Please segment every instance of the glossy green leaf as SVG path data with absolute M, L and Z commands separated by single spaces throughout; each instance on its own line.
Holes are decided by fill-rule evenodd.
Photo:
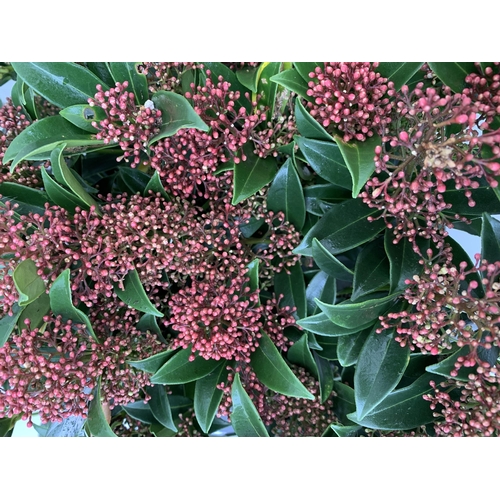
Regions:
M 66 143 L 68 148 L 65 154 L 72 154 L 76 152 L 81 152 L 93 147 L 103 147 L 104 141 L 95 139 L 92 135 L 82 130 L 71 123 L 61 116 L 56 115 L 43 118 L 35 122 L 25 129 L 17 136 L 14 139 L 9 146 L 2 161 L 6 165 L 9 161 L 13 161 L 9 169 L 13 172 L 17 164 L 25 159 L 34 160 L 45 160 L 49 158 L 52 151 L 59 144 Z
M 335 137 L 335 140 L 343 157 L 352 179 L 352 197 L 356 199 L 366 182 L 371 176 L 375 169 L 374 155 L 375 147 L 382 144 L 380 136 L 374 136 L 362 142 L 358 141 L 344 142 L 339 137 Z
M 443 195 L 444 201 L 452 205 L 452 209 L 443 211 L 446 214 L 453 214 L 457 213 L 463 216 L 471 217 L 472 216 L 481 216 L 483 212 L 498 214 L 500 213 L 500 201 L 495 193 L 495 190 L 488 185 L 484 179 L 479 179 L 480 186 L 472 191 L 472 199 L 476 202 L 473 207 L 469 206 L 468 199 L 464 193 L 469 189 L 462 189 L 458 190 L 452 186 L 448 184 L 446 191 Z
M 94 206 L 97 214 L 102 215 L 97 202 L 84 188 L 67 165 L 63 157 L 63 153 L 65 145 L 64 144 L 53 150 L 50 158 L 52 167 L 55 177 L 60 179 L 82 203 L 85 207 L 90 207 Z
M 198 355 L 193 361 L 188 360 L 192 356 L 191 348 L 187 348 L 181 350 L 168 359 L 166 363 L 160 367 L 156 373 L 151 378 L 151 382 L 155 384 L 165 384 L 170 385 L 183 384 L 197 380 L 207 375 L 213 371 L 226 361 L 222 360 L 218 361 L 213 359 L 207 360 Z
M 228 370 L 226 361 L 218 366 L 212 373 L 196 381 L 195 385 L 194 402 L 194 407 L 196 418 L 203 432 L 208 433 L 218 410 L 224 392 L 216 387 L 227 380 Z
M 376 333 L 376 329 L 380 326 L 378 322 L 366 340 L 360 353 L 357 363 L 354 380 L 356 407 L 358 418 L 362 419 L 388 395 L 398 384 L 401 379 L 410 359 L 410 350 L 408 345 L 403 348 L 394 340 L 395 334 L 395 329 L 386 330 L 380 333 Z
M 134 309 L 159 317 L 163 317 L 163 313 L 157 310 L 155 306 L 150 301 L 141 283 L 138 272 L 135 269 L 128 272 L 123 281 L 123 290 L 118 284 L 114 284 L 114 291 L 118 297 L 121 300 Z
M 251 365 L 259 380 L 270 389 L 282 394 L 293 397 L 309 399 L 313 400 L 314 396 L 307 390 L 291 370 L 286 363 L 274 344 L 264 331 L 259 341 L 259 345 L 256 350 L 251 356 Z
M 426 373 L 409 386 L 391 393 L 372 412 L 362 419 L 358 419 L 356 413 L 352 413 L 348 415 L 349 419 L 358 424 L 368 428 L 384 430 L 409 430 L 430 423 L 434 420 L 433 411 L 430 407 L 430 403 L 424 400 L 422 396 L 433 392 L 429 384 L 433 379 L 437 384 L 444 379 L 438 375 Z
M 278 296 L 282 294 L 283 298 L 280 302 L 280 307 L 288 306 L 296 308 L 295 314 L 298 318 L 302 318 L 306 316 L 307 310 L 304 278 L 300 263 L 298 262 L 293 266 L 285 269 L 274 275 L 274 286 L 276 295 Z
M 254 147 L 247 143 L 244 148 L 247 161 L 241 161 L 234 166 L 234 184 L 232 204 L 235 205 L 246 199 L 256 193 L 261 189 L 272 181 L 276 173 L 276 161 L 272 158 L 261 158 L 255 155 L 252 150 Z
M 347 426 L 354 424 L 347 416 L 349 413 L 354 412 L 356 408 L 355 403 L 355 397 L 353 388 L 339 381 L 335 381 L 334 384 L 333 389 L 336 395 L 333 397 L 334 405 L 333 410 L 341 423 Z
M 76 104 L 87 104 L 89 97 L 94 97 L 97 91 L 96 86 L 101 84 L 105 91 L 109 87 L 94 74 L 86 68 L 75 63 L 69 62 L 14 62 L 12 65 L 17 74 L 32 88 L 45 99 L 59 107 L 64 108 Z
M 44 191 L 19 184 L 7 182 L 2 182 L 0 185 L 0 201 L 4 204 L 9 200 L 12 204 L 16 204 L 20 205 L 14 211 L 20 215 L 27 215 L 33 213 L 43 214 L 45 211 L 45 203 L 49 203 L 49 199 Z
M 122 83 L 126 81 L 128 82 L 127 92 L 133 92 L 135 96 L 136 104 L 140 106 L 144 105 L 149 96 L 147 77 L 138 70 L 137 66 L 142 63 L 132 62 L 109 62 L 109 70 L 113 77 L 115 82 L 119 82 Z
M 259 259 L 253 259 L 247 266 L 248 270 L 247 274 L 250 280 L 249 285 L 252 292 L 259 290 L 259 263 L 260 263 Z
M 303 155 L 305 159 L 311 167 L 319 176 L 335 185 L 340 186 L 348 190 L 352 190 L 352 178 L 339 147 L 336 143 L 323 140 L 319 140 L 311 139 L 299 136 L 295 136 L 295 141 Z
M 318 337 L 317 342 L 321 348 L 321 350 L 317 350 L 317 354 L 323 358 L 329 360 L 338 360 L 337 349 L 338 339 L 333 337 Z
M 385 251 L 388 257 L 390 269 L 390 293 L 403 292 L 407 287 L 405 281 L 408 279 L 412 280 L 414 275 L 419 275 L 422 271 L 423 265 L 418 262 L 422 258 L 414 251 L 412 243 L 405 238 L 394 244 L 394 236 L 391 230 L 386 230 L 384 237 L 384 245 Z M 428 249 L 428 241 L 424 243 L 416 241 L 424 255 L 427 247 Z
M 358 360 L 362 348 L 372 328 L 363 330 L 355 334 L 342 336 L 338 338 L 337 351 L 338 360 L 342 367 L 353 366 Z
M 172 414 L 170 406 L 165 387 L 158 385 L 154 385 L 151 387 L 147 387 L 146 391 L 151 397 L 148 403 L 154 418 L 165 427 L 175 432 L 178 432 L 172 418 Z
M 276 213 L 283 212 L 287 220 L 299 231 L 303 226 L 305 221 L 305 204 L 303 191 L 299 177 L 290 157 L 279 170 L 274 179 L 267 194 L 267 205 L 268 209 Z
M 428 62 L 429 66 L 442 82 L 449 87 L 455 92 L 459 93 L 463 91 L 466 85 L 465 82 L 465 78 L 468 74 L 478 72 L 473 62 Z
M 64 321 L 71 320 L 76 323 L 85 324 L 89 333 L 94 338 L 95 342 L 99 342 L 97 338 L 87 315 L 78 309 L 73 305 L 70 280 L 70 270 L 68 269 L 62 272 L 52 284 L 49 293 L 50 303 L 50 307 L 55 316 L 61 315 Z
M 387 310 L 390 304 L 397 298 L 398 294 L 391 295 L 378 298 L 368 298 L 367 296 L 363 302 L 354 302 L 350 299 L 336 305 L 326 304 L 316 299 L 316 301 L 321 310 L 335 323 L 345 328 L 355 328 L 368 323 L 377 318 Z
M 45 284 L 42 278 L 38 275 L 35 263 L 30 259 L 26 259 L 19 263 L 13 273 L 13 279 L 19 295 L 18 304 L 22 307 L 34 302 L 37 298 L 45 292 Z
M 144 332 L 148 331 L 157 335 L 161 335 L 161 330 L 157 323 L 157 316 L 150 314 L 144 314 L 141 318 L 137 324 L 137 328 L 141 331 Z
M 106 83 L 109 87 L 114 86 L 116 82 L 112 76 L 109 71 L 108 64 L 105 62 L 85 62 L 87 68 L 93 73 L 101 80 Z
M 355 302 L 361 297 L 375 291 L 388 284 L 390 279 L 390 267 L 389 260 L 385 251 L 383 239 L 379 238 L 363 247 L 357 258 L 354 272 L 353 291 L 351 298 Z
M 337 437 L 355 437 L 359 436 L 360 432 L 363 431 L 363 427 L 358 425 L 349 425 L 345 426 L 343 425 L 331 424 L 330 427 L 335 433 Z
M 271 77 L 271 81 L 276 83 L 293 92 L 297 93 L 301 97 L 309 100 L 311 99 L 307 94 L 308 87 L 307 84 L 300 75 L 295 69 L 288 69 L 277 74 Z
M 17 417 L 7 418 L 1 418 L 0 421 L 0 437 L 6 437 L 10 436 L 15 425 L 19 417 L 15 416 Z
M 469 382 L 469 375 L 476 373 L 477 366 L 471 367 L 464 367 L 462 366 L 456 375 L 452 377 L 451 372 L 455 370 L 455 363 L 459 357 L 466 357 L 470 352 L 470 347 L 465 346 L 454 354 L 436 363 L 425 367 L 425 371 L 431 373 L 443 376 L 448 379 L 458 380 L 464 382 Z
M 334 206 L 309 230 L 298 247 L 294 249 L 293 253 L 308 256 L 312 256 L 312 242 L 315 237 L 334 255 L 341 253 L 356 247 L 374 238 L 385 226 L 384 220 L 380 219 L 369 222 L 368 217 L 377 217 L 379 209 L 370 208 L 360 199 L 352 199 Z
M 105 119 L 107 115 L 102 108 L 95 106 L 91 106 L 88 104 L 77 104 L 63 109 L 58 113 L 64 118 L 77 127 L 92 134 L 96 134 L 99 130 L 93 126 L 91 122 L 99 122 Z
M 150 146 L 161 139 L 175 135 L 180 129 L 187 128 L 194 128 L 206 132 L 209 130 L 209 126 L 205 123 L 195 111 L 187 99 L 181 95 L 172 92 L 162 91 L 158 91 L 152 97 L 155 108 L 161 110 L 162 114 L 162 124 L 160 128 L 160 132 L 151 139 L 148 144 Z
M 257 92 L 257 78 L 259 74 L 259 67 L 245 67 L 247 68 L 242 68 L 236 71 L 236 77 L 241 84 L 254 93 Z
M 96 388 L 94 393 L 94 397 L 90 403 L 87 422 L 88 431 L 94 436 L 99 437 L 117 437 L 116 435 L 112 430 L 107 421 L 102 407 L 100 386 L 101 384 L 101 378 L 99 377 Z
M 327 303 L 335 303 L 336 297 L 336 280 L 322 271 L 319 271 L 308 284 L 306 290 L 307 313 L 308 317 L 314 315 L 319 309 L 315 301 L 315 298 Z
M 295 113 L 297 128 L 300 135 L 309 139 L 317 139 L 321 141 L 333 141 L 333 137 L 312 117 L 302 104 L 300 99 L 295 99 Z
M 311 80 L 310 73 L 312 72 L 314 73 L 316 68 L 319 67 L 322 69 L 324 68 L 324 62 L 294 62 L 293 65 L 303 79 L 306 83 Z
M 152 412 L 149 404 L 141 400 L 130 403 L 127 405 L 122 407 L 124 411 L 134 419 L 156 428 L 156 426 L 160 426 L 165 427 L 157 421 Z M 173 434 L 175 432 L 170 429 Z
M 42 167 L 41 171 L 44 187 L 50 199 L 54 203 L 51 203 L 65 209 L 72 215 L 74 215 L 76 207 L 85 207 L 80 198 L 61 186 L 47 173 L 46 169 Z
M 268 433 L 252 401 L 241 384 L 239 373 L 236 373 L 232 385 L 231 394 L 232 404 L 231 417 L 231 422 L 236 433 L 240 437 L 269 437 Z
M 304 329 L 320 336 L 333 337 L 338 337 L 346 335 L 351 335 L 369 327 L 372 325 L 374 320 L 370 320 L 370 321 L 361 325 L 349 328 L 342 327 L 333 322 L 325 312 L 321 312 L 314 315 L 297 321 L 297 324 Z
M 424 63 L 422 62 L 381 62 L 375 70 L 380 73 L 381 76 L 386 78 L 394 83 L 394 89 L 397 91 L 410 80 L 413 75 L 421 68 Z
M 320 390 L 320 402 L 323 404 L 330 396 L 332 392 L 334 384 L 334 377 L 332 365 L 329 361 L 321 357 L 317 352 L 318 351 L 313 350 L 312 353 L 317 370 L 317 374 L 319 382 Z
M 155 172 L 146 186 L 143 193 L 146 197 L 151 195 L 150 192 L 155 193 L 160 193 L 165 200 L 170 201 L 170 197 L 163 187 L 159 173 L 155 169 Z
M 130 194 L 139 194 L 144 193 L 151 179 L 147 174 L 135 168 L 122 166 L 119 170 L 118 175 L 115 180 L 116 184 L 116 190 L 126 192 Z
M 263 106 L 267 108 L 266 114 L 269 121 L 273 118 L 275 111 L 275 107 L 278 84 L 272 81 L 272 77 L 278 73 L 281 66 L 281 62 L 263 62 L 259 69 L 259 74 L 257 84 L 257 91 L 256 93 L 258 98 L 257 105 L 258 107 Z
M 500 222 L 496 219 L 492 217 L 487 213 L 483 213 L 483 220 L 481 236 L 481 258 L 486 259 L 490 264 L 500 260 Z
M 25 320 L 28 319 L 30 320 L 30 326 L 31 330 L 41 327 L 44 322 L 43 317 L 49 314 L 50 308 L 50 299 L 48 293 L 43 293 L 34 301 L 24 308 L 17 322 L 19 330 L 22 330 L 25 326 Z
M 165 364 L 167 360 L 171 358 L 177 351 L 175 350 L 166 350 L 141 360 L 127 360 L 127 364 L 140 370 L 145 372 L 154 374 Z
M 312 239 L 312 257 L 319 268 L 330 276 L 340 280 L 351 281 L 353 278 L 354 273 L 334 256 L 319 242 L 317 238 Z
M 307 369 L 310 373 L 316 377 L 318 377 L 318 372 L 316 364 L 308 344 L 308 337 L 307 333 L 304 333 L 301 338 L 290 347 L 287 352 L 287 357 L 289 361 L 293 364 L 300 366 Z
M 18 320 L 24 308 L 15 303 L 12 307 L 13 316 L 6 315 L 0 319 L 0 348 L 2 348 L 10 336 L 15 327 Z

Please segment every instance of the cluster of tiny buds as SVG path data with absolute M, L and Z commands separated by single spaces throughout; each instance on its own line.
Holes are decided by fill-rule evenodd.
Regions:
M 88 99 L 89 105 L 101 108 L 107 116 L 104 120 L 91 122 L 93 126 L 100 131 L 96 135 L 96 139 L 101 140 L 106 144 L 113 143 L 118 143 L 124 153 L 118 160 L 123 159 L 134 167 L 141 163 L 141 154 L 147 150 L 148 141 L 159 132 L 161 124 L 161 110 L 155 109 L 152 101 L 148 101 L 140 106 L 136 105 L 134 92 L 127 92 L 128 82 L 117 82 L 114 88 L 104 91 L 101 85 L 97 85 L 97 92 L 94 97 Z
M 392 96 L 394 92 L 394 85 L 375 71 L 379 63 L 355 62 L 348 63 L 340 62 L 324 63 L 324 68 L 318 67 L 309 76 L 307 95 L 313 98 L 312 102 L 307 103 L 311 115 L 328 130 L 339 131 L 343 136 L 344 141 L 356 140 L 363 141 L 387 127 L 391 120 L 390 116 L 392 107 L 388 96 Z

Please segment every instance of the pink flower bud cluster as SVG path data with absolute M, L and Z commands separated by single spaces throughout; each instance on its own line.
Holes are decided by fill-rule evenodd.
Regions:
M 145 153 L 149 139 L 159 132 L 161 124 L 161 111 L 143 105 L 137 106 L 135 102 L 135 96 L 133 92 L 127 92 L 128 81 L 121 83 L 117 82 L 115 87 L 107 91 L 103 90 L 101 85 L 97 85 L 97 92 L 94 97 L 88 100 L 90 106 L 97 106 L 105 111 L 107 118 L 98 122 L 92 122 L 93 126 L 100 131 L 96 134 L 96 139 L 103 140 L 105 144 L 117 143 L 125 153 L 118 160 L 123 159 L 127 162 L 131 162 L 131 167 L 135 167 L 142 162 L 141 153 Z
M 149 90 L 153 93 L 159 90 L 169 91 L 173 91 L 177 93 L 182 93 L 182 79 L 186 77 L 185 73 L 202 67 L 202 64 L 199 65 L 193 62 L 142 62 L 139 68 L 143 74 L 147 76 L 149 85 Z
M 423 274 L 406 281 L 408 287 L 404 294 L 404 300 L 410 305 L 409 309 L 399 312 L 393 312 L 380 318 L 382 327 L 377 332 L 390 328 L 396 328 L 396 340 L 403 346 L 409 344 L 411 350 L 420 349 L 423 353 L 438 354 L 444 350 L 451 349 L 454 343 L 460 347 L 469 346 L 470 354 L 457 360 L 455 372 L 462 366 L 473 366 L 481 361 L 478 354 L 478 348 L 490 349 L 493 345 L 500 347 L 500 287 L 498 280 L 500 273 L 500 262 L 490 263 L 483 261 L 467 271 L 467 263 L 463 262 L 457 267 L 451 263 L 451 252 L 441 254 L 435 263 L 432 263 L 432 251 L 428 251 L 428 259 L 420 261 L 424 266 Z M 481 284 L 484 289 L 484 296 L 480 298 L 475 291 L 480 284 L 474 279 L 465 280 L 469 275 L 476 272 L 482 273 Z
M 229 368 L 227 383 L 223 383 L 218 387 L 223 390 L 223 396 L 218 415 L 230 419 L 230 410 L 232 405 L 231 388 L 235 372 L 239 373 L 242 385 L 249 396 L 268 430 L 271 436 L 280 437 L 320 437 L 329 425 L 337 420 L 333 409 L 334 405 L 333 399 L 336 394 L 332 393 L 323 404 L 320 400 L 319 382 L 302 367 L 292 366 L 291 369 L 303 385 L 315 396 L 314 400 L 290 397 L 272 391 L 260 382 L 250 366 L 237 366 L 234 370 Z
M 340 132 L 344 141 L 356 140 L 363 141 L 372 136 L 380 130 L 384 131 L 391 120 L 390 115 L 392 107 L 388 97 L 392 94 L 393 84 L 376 72 L 378 63 L 358 62 L 324 62 L 324 68 L 318 67 L 309 76 L 307 95 L 315 99 L 307 104 L 311 115 L 330 132 L 335 133 Z
M 431 403 L 431 409 L 435 411 L 433 416 L 441 419 L 433 424 L 437 436 L 469 437 L 482 437 L 500 436 L 500 376 L 499 365 L 491 366 L 486 362 L 482 362 L 477 366 L 476 373 L 470 374 L 468 381 L 450 380 L 437 384 L 432 382 L 433 393 L 422 396 Z M 450 392 L 454 390 L 460 393 L 459 399 L 452 398 Z

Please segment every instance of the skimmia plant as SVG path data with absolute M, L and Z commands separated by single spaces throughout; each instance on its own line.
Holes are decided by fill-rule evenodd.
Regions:
M 265 63 L 157 62 L 19 63 L 1 63 L 2 83 L 14 79 L 11 95 L 0 109 L 0 435 L 10 436 L 16 421 L 41 416 L 40 435 L 141 436 L 495 436 L 500 435 L 500 222 L 493 216 L 500 213 L 500 64 L 492 63 L 269 62 Z M 472 259 L 447 232 L 451 227 L 481 237 L 481 252 Z

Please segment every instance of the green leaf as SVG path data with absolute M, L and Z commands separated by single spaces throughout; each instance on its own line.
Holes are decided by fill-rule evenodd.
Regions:
M 319 312 L 321 313 L 297 321 L 297 324 L 302 328 L 321 336 L 332 337 L 337 337 L 354 334 L 371 326 L 374 320 L 371 320 L 364 324 L 350 328 L 343 327 L 338 325 L 331 320 L 325 312 Z
M 123 83 L 123 82 L 127 81 L 129 85 L 127 89 L 128 92 L 133 92 L 135 96 L 136 104 L 140 106 L 144 105 L 149 96 L 147 76 L 138 71 L 137 66 L 142 63 L 134 62 L 109 62 L 109 70 L 113 77 L 115 82 Z
M 473 62 L 428 62 L 429 66 L 442 82 L 449 87 L 455 92 L 460 93 L 465 89 L 465 78 L 468 74 L 478 72 Z
M 335 323 L 345 328 L 355 328 L 368 323 L 377 318 L 387 310 L 391 302 L 395 300 L 399 294 L 394 294 L 378 298 L 367 298 L 362 302 L 354 302 L 350 299 L 336 305 L 326 304 L 316 299 L 316 301 L 321 310 Z
M 247 265 L 248 270 L 247 274 L 250 280 L 249 285 L 252 293 L 259 290 L 259 259 L 255 259 Z
M 94 436 L 99 437 L 117 437 L 115 433 L 112 430 L 107 421 L 102 408 L 100 385 L 101 387 L 101 378 L 99 377 L 96 388 L 94 393 L 94 397 L 90 403 L 87 422 L 88 431 Z
M 362 419 L 380 403 L 397 385 L 401 379 L 410 359 L 410 352 L 409 345 L 403 348 L 394 340 L 395 334 L 395 329 L 386 330 L 378 334 L 375 329 L 381 326 L 377 323 L 369 335 L 364 344 L 359 356 L 354 377 L 356 408 L 358 418 Z
M 127 405 L 122 407 L 124 411 L 134 419 L 149 425 L 152 426 L 160 426 L 164 428 L 164 426 L 157 421 L 152 412 L 149 404 L 141 400 L 130 403 Z M 173 433 L 175 431 L 170 431 Z
M 242 68 L 236 71 L 236 77 L 240 83 L 252 92 L 255 93 L 257 92 L 257 79 L 259 72 L 259 67 L 245 67 L 247 68 Z
M 276 175 L 267 195 L 267 205 L 268 209 L 276 213 L 283 212 L 287 220 L 299 230 L 303 227 L 305 220 L 305 204 L 303 191 L 299 177 L 293 165 L 291 158 L 288 158 Z
M 304 333 L 299 340 L 290 347 L 287 352 L 287 357 L 289 361 L 293 364 L 298 365 L 306 369 L 313 375 L 317 378 L 318 376 L 318 370 L 314 359 L 308 344 L 308 337 L 307 333 Z
M 308 87 L 306 83 L 295 69 L 289 69 L 279 73 L 275 75 L 270 78 L 271 81 L 276 83 L 293 92 L 297 93 L 299 96 L 308 100 L 312 100 L 307 94 Z
M 339 437 L 357 437 L 364 427 L 357 425 L 346 425 L 348 426 L 332 424 L 331 423 L 330 427 L 335 433 Z
M 160 128 L 160 132 L 151 139 L 148 144 L 150 146 L 161 139 L 175 135 L 181 129 L 186 128 L 190 129 L 194 128 L 206 132 L 209 130 L 209 126 L 205 123 L 195 111 L 187 99 L 181 95 L 171 92 L 161 90 L 155 93 L 152 97 L 155 108 L 161 110 L 162 114 L 162 124 Z
M 227 380 L 228 371 L 227 368 L 228 363 L 224 362 L 217 367 L 212 373 L 196 381 L 195 385 L 194 400 L 194 409 L 197 420 L 203 432 L 208 434 L 213 422 L 220 404 L 224 392 L 216 387 Z
M 247 158 L 246 162 L 241 161 L 234 166 L 234 184 L 232 204 L 235 205 L 246 199 L 256 193 L 261 189 L 272 181 L 276 173 L 276 162 L 272 157 L 262 158 L 256 156 L 253 152 L 253 146 L 247 143 L 243 149 Z
M 90 207 L 94 206 L 97 214 L 102 215 L 97 202 L 83 187 L 69 168 L 64 160 L 63 155 L 65 144 L 53 150 L 50 158 L 55 177 L 67 186 L 72 192 L 86 207 Z
M 274 113 L 278 84 L 272 81 L 272 77 L 278 73 L 281 66 L 281 62 L 265 62 L 260 65 L 257 83 L 257 96 L 259 99 L 257 103 L 258 107 L 263 106 L 267 108 L 266 112 L 268 120 L 273 119 Z
M 399 91 L 403 85 L 405 85 L 417 71 L 421 68 L 424 63 L 422 62 L 380 62 L 376 70 L 383 77 L 394 83 L 394 90 Z
M 334 381 L 334 385 L 333 389 L 336 395 L 333 399 L 334 403 L 334 410 L 335 414 L 339 419 L 341 423 L 347 426 L 354 424 L 347 416 L 349 413 L 354 412 L 356 408 L 355 403 L 355 397 L 353 388 L 339 381 Z
M 89 333 L 94 338 L 95 342 L 99 342 L 87 315 L 78 309 L 73 305 L 70 281 L 70 270 L 68 269 L 62 272 L 52 284 L 49 293 L 50 307 L 55 316 L 61 315 L 64 321 L 71 320 L 76 323 L 85 324 Z
M 138 272 L 135 269 L 128 272 L 123 281 L 123 290 L 118 284 L 114 284 L 114 291 L 118 297 L 121 300 L 134 309 L 159 317 L 165 316 L 159 311 L 155 307 L 148 298 L 140 280 Z
M 433 374 L 426 373 L 409 386 L 395 391 L 385 398 L 372 412 L 362 419 L 358 419 L 356 414 L 352 413 L 348 415 L 349 419 L 358 424 L 368 428 L 384 430 L 409 430 L 430 423 L 434 420 L 433 412 L 430 408 L 430 403 L 422 398 L 423 395 L 432 393 L 432 389 L 429 384 L 433 379 L 437 384 L 444 379 L 440 376 Z
M 340 186 L 350 191 L 352 188 L 352 179 L 343 156 L 338 145 L 333 142 L 328 142 L 321 140 L 310 139 L 299 136 L 294 137 L 296 143 L 299 147 L 305 159 L 311 167 L 319 176 L 335 185 Z
M 33 302 L 41 295 L 45 292 L 45 284 L 42 278 L 38 275 L 35 263 L 31 259 L 27 259 L 20 262 L 14 271 L 13 278 L 16 288 L 19 294 L 19 298 L 18 302 L 19 306 L 25 306 Z
M 0 199 L 3 203 L 9 201 L 13 204 L 17 203 L 20 206 L 14 210 L 20 215 L 27 215 L 33 213 L 43 214 L 45 211 L 45 204 L 49 202 L 49 200 L 45 192 L 41 190 L 28 187 L 21 184 L 6 182 L 2 182 L 0 185 L 0 195 L 2 195 Z
M 207 375 L 213 371 L 219 366 L 225 362 L 225 360 L 217 360 L 211 359 L 207 360 L 198 355 L 193 361 L 189 360 L 192 354 L 190 346 L 174 354 L 151 378 L 151 382 L 155 384 L 165 384 L 170 385 L 183 384 L 197 380 Z
M 371 176 L 375 170 L 374 153 L 375 147 L 381 144 L 381 138 L 378 136 L 371 137 L 362 142 L 357 141 L 346 143 L 336 136 L 335 140 L 343 157 L 351 176 L 353 189 L 352 197 L 356 199 L 366 182 Z
M 165 387 L 158 385 L 154 385 L 151 387 L 147 387 L 146 391 L 151 397 L 148 403 L 154 418 L 165 427 L 175 432 L 178 432 L 172 418 L 172 414 L 170 406 Z
M 472 191 L 472 198 L 476 203 L 473 207 L 469 207 L 468 200 L 464 193 L 469 189 L 462 189 L 458 190 L 448 183 L 446 191 L 443 195 L 444 201 L 452 205 L 452 209 L 443 211 L 446 214 L 459 214 L 462 216 L 481 216 L 483 212 L 498 214 L 500 213 L 500 201 L 495 193 L 495 190 L 488 185 L 484 179 L 478 179 L 480 186 Z
M 338 254 L 359 246 L 375 237 L 385 226 L 385 222 L 381 219 L 370 222 L 367 218 L 378 215 L 379 209 L 370 208 L 360 199 L 352 199 L 334 206 L 309 230 L 298 247 L 294 249 L 293 253 L 308 256 L 312 256 L 312 242 L 315 237 L 334 255 Z
M 144 314 L 141 318 L 137 324 L 138 329 L 143 332 L 149 331 L 158 335 L 161 335 L 161 331 L 157 323 L 157 316 L 150 314 Z
M 108 64 L 105 62 L 85 62 L 87 68 L 99 78 L 109 86 L 114 86 L 116 82 L 112 76 L 109 71 Z
M 357 258 L 354 272 L 353 291 L 351 300 L 356 301 L 360 297 L 375 291 L 388 284 L 390 279 L 390 267 L 389 260 L 385 251 L 383 239 L 378 239 L 370 243 L 363 247 Z
M 10 336 L 15 327 L 18 320 L 24 308 L 15 303 L 12 307 L 13 316 L 5 315 L 0 321 L 0 348 L 2 348 Z
M 309 399 L 314 401 L 314 396 L 307 390 L 291 370 L 286 363 L 271 340 L 264 331 L 259 341 L 259 345 L 256 350 L 251 356 L 251 365 L 259 380 L 270 389 L 286 396 Z
M 109 87 L 90 71 L 84 67 L 74 63 L 68 62 L 14 62 L 12 65 L 17 74 L 32 88 L 39 94 L 47 100 L 60 108 L 64 108 L 76 104 L 87 104 L 89 97 L 94 97 L 97 91 L 96 86 L 100 84 L 106 91 Z
M 95 139 L 91 134 L 83 131 L 71 123 L 61 116 L 56 115 L 44 118 L 35 122 L 21 132 L 10 144 L 2 161 L 6 164 L 11 161 L 10 171 L 13 172 L 17 164 L 22 161 L 27 159 L 32 160 L 45 160 L 49 158 L 52 151 L 56 146 L 62 143 L 66 143 L 68 148 L 67 154 L 88 149 L 87 146 L 95 147 L 104 145 L 104 141 Z
M 280 303 L 280 307 L 288 306 L 296 308 L 295 314 L 298 318 L 302 318 L 306 316 L 307 310 L 304 278 L 300 263 L 298 261 L 294 266 L 285 269 L 274 275 L 274 285 L 276 296 L 283 294 L 283 298 Z
M 354 273 L 335 257 L 319 242 L 317 238 L 314 238 L 312 242 L 312 257 L 319 268 L 330 276 L 340 280 L 348 281 L 352 281 Z
M 155 193 L 160 193 L 163 198 L 167 201 L 170 201 L 170 197 L 164 188 L 157 170 L 149 181 L 144 190 L 144 197 L 150 196 L 150 192 Z
M 96 122 L 98 123 L 106 118 L 105 112 L 102 108 L 95 106 L 91 106 L 88 104 L 77 104 L 61 110 L 59 114 L 64 118 L 77 127 L 92 134 L 98 133 L 98 129 L 93 126 L 91 122 Z
M 481 235 L 481 258 L 486 259 L 490 264 L 500 260 L 500 222 L 496 219 L 492 217 L 487 213 L 483 213 L 483 221 Z
M 17 324 L 20 331 L 25 327 L 25 320 L 28 319 L 30 320 L 30 329 L 33 330 L 40 327 L 44 322 L 43 317 L 49 314 L 50 308 L 50 299 L 48 293 L 43 293 L 34 301 L 24 308 L 18 320 Z
M 236 433 L 239 437 L 269 437 L 268 433 L 252 401 L 244 389 L 241 384 L 239 373 L 236 373 L 233 382 L 231 392 L 232 406 L 231 417 L 231 422 Z
M 316 67 L 324 68 L 324 62 L 294 62 L 293 64 L 296 69 L 300 75 L 306 83 L 312 80 L 309 75 L 312 71 L 314 74 Z
M 451 372 L 455 369 L 455 363 L 459 357 L 466 357 L 470 352 L 469 346 L 465 346 L 454 354 L 449 356 L 435 364 L 425 367 L 425 371 L 431 373 L 443 376 L 448 379 L 452 379 L 467 382 L 469 381 L 469 375 L 476 373 L 477 366 L 471 367 L 461 367 L 456 376 L 451 376 Z
M 354 365 L 358 360 L 360 352 L 371 330 L 371 328 L 360 331 L 355 334 L 342 336 L 338 338 L 337 351 L 338 360 L 341 366 L 345 367 Z
M 404 280 L 413 279 L 413 275 L 420 275 L 423 265 L 418 262 L 421 258 L 413 249 L 412 244 L 405 237 L 396 244 L 393 241 L 394 236 L 391 230 L 386 230 L 384 237 L 384 247 L 389 260 L 390 268 L 390 293 L 403 292 L 407 287 Z M 424 256 L 429 245 L 428 240 L 421 241 L 417 243 Z
M 135 168 L 121 166 L 119 170 L 118 175 L 115 180 L 117 191 L 124 192 L 128 192 L 130 195 L 144 193 L 151 179 L 147 174 Z
M 320 388 L 320 402 L 323 404 L 330 396 L 332 392 L 334 384 L 334 380 L 333 369 L 331 363 L 327 360 L 323 358 L 318 355 L 317 351 L 312 351 L 312 352 L 317 370 L 317 374 L 319 382 Z
M 177 351 L 175 350 L 168 350 L 161 352 L 144 359 L 135 361 L 133 360 L 127 360 L 127 364 L 137 369 L 141 370 L 145 372 L 154 374 L 165 364 L 167 360 L 171 358 Z
M 335 303 L 336 299 L 336 280 L 322 271 L 319 271 L 308 284 L 306 290 L 307 313 L 308 317 L 314 315 L 319 309 L 315 301 L 315 298 L 327 303 Z
M 65 209 L 72 215 L 74 215 L 76 207 L 83 205 L 82 201 L 75 195 L 61 186 L 49 175 L 44 167 L 42 167 L 41 172 L 45 190 L 53 204 Z
M 300 99 L 295 99 L 295 113 L 297 128 L 300 135 L 310 139 L 316 139 L 324 141 L 333 141 L 333 137 L 309 114 L 300 101 Z
M 0 437 L 7 437 L 11 435 L 11 431 L 12 431 L 19 417 L 15 416 L 17 417 L 7 418 L 1 418 L 0 421 Z

